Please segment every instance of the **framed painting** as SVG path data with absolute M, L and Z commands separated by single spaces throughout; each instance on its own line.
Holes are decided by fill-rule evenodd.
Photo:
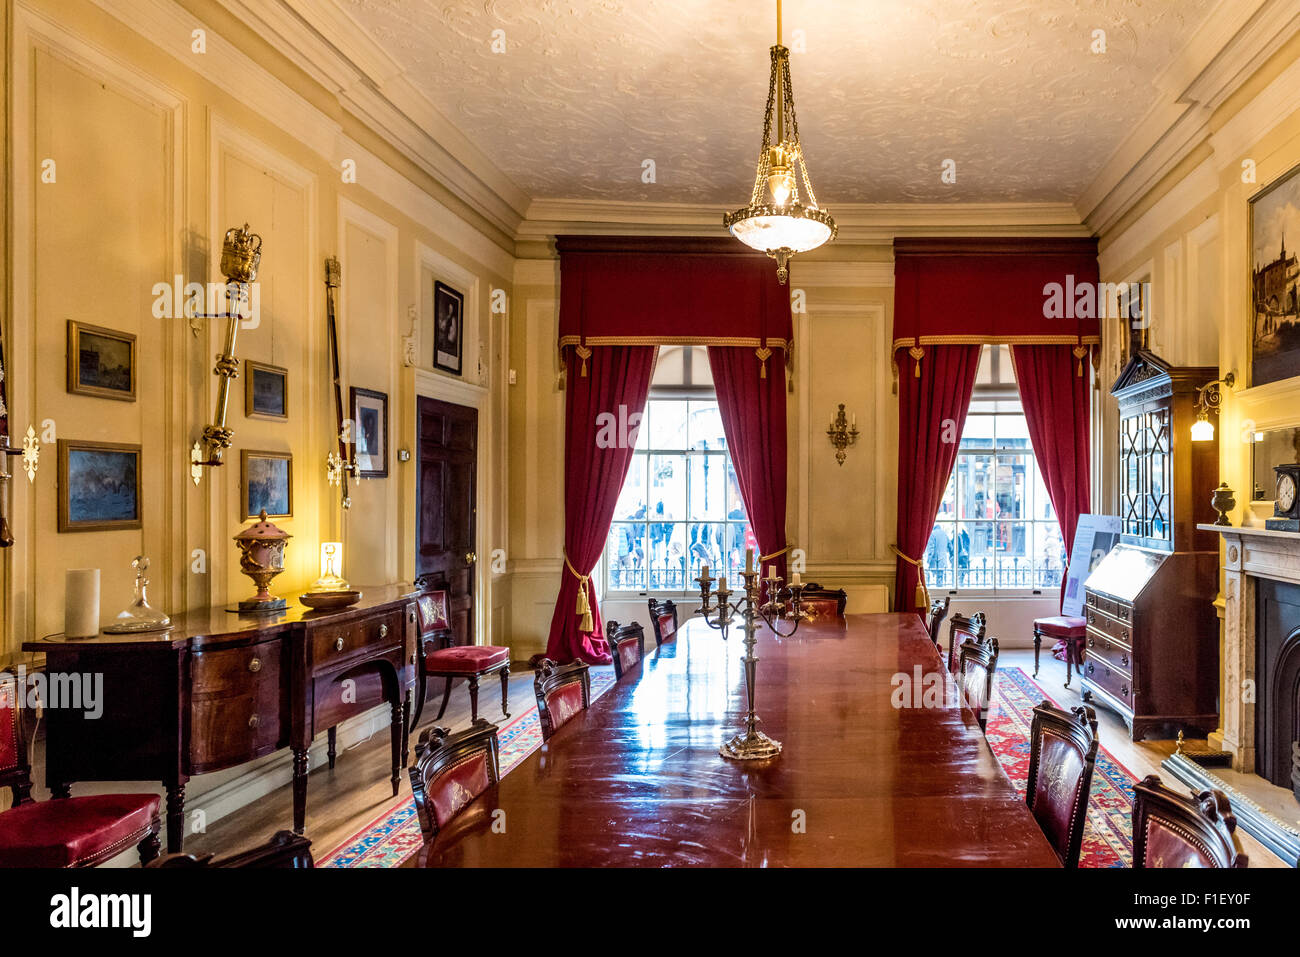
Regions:
M 353 439 L 355 443 L 355 458 L 360 470 L 361 477 L 378 478 L 388 476 L 388 452 L 389 442 L 388 419 L 388 398 L 385 393 L 353 387 L 349 390 L 353 422 Z
M 245 359 L 245 417 L 288 420 L 287 399 L 287 370 L 281 367 Z
M 1289 250 L 1286 245 L 1288 235 L 1293 243 L 1300 243 L 1300 168 L 1299 164 L 1249 199 L 1252 318 L 1252 387 L 1300 375 L 1300 296 L 1297 286 L 1300 281 L 1300 264 L 1294 246 Z
M 136 335 L 69 320 L 67 324 L 67 392 L 128 401 L 136 400 Z
M 141 528 L 141 445 L 135 445 L 59 439 L 57 444 L 58 456 L 58 509 L 57 526 L 59 532 L 96 531 Z
M 462 370 L 463 346 L 463 312 L 464 298 L 462 294 L 444 283 L 435 281 L 434 292 L 434 349 L 433 366 L 438 369 L 460 375 Z
M 249 450 L 241 450 L 241 484 L 244 520 L 257 518 L 264 509 L 269 518 L 287 518 L 292 516 L 292 453 Z

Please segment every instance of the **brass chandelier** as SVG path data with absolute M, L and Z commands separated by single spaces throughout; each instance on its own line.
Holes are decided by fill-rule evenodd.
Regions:
M 761 151 L 749 205 L 724 215 L 723 223 L 738 240 L 776 260 L 778 280 L 783 284 L 788 281 L 788 261 L 793 255 L 818 248 L 836 236 L 838 227 L 830 214 L 818 206 L 806 169 L 797 125 L 789 67 L 789 50 L 781 44 L 781 0 L 777 0 L 777 44 L 771 47 L 771 73 Z M 801 176 L 808 204 L 801 203 L 799 182 Z M 772 138 L 774 117 L 776 138 Z

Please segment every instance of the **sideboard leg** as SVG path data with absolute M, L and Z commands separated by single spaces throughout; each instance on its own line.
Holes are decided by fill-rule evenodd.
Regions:
M 411 713 L 412 703 L 411 692 L 408 688 L 404 695 L 403 705 L 402 754 L 401 764 L 404 768 L 409 765 L 409 739 L 411 732 Z
M 335 725 L 328 729 L 327 736 L 328 743 L 327 748 L 328 768 L 334 770 L 336 763 L 336 749 L 337 729 Z
M 397 796 L 399 789 L 400 774 L 402 764 L 405 733 L 404 706 L 401 697 L 396 697 L 391 704 L 391 729 L 392 763 L 391 783 L 393 796 Z
M 168 853 L 180 853 L 183 847 L 184 831 L 185 784 L 181 783 L 168 783 L 166 787 L 166 811 L 167 845 Z
M 309 748 L 293 748 L 293 828 L 295 833 L 300 834 L 304 833 L 309 759 Z

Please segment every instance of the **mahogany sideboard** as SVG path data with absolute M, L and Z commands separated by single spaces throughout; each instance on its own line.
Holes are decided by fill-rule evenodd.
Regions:
M 47 709 L 46 782 L 54 796 L 67 796 L 74 781 L 161 781 L 167 792 L 167 850 L 178 853 L 183 847 L 185 785 L 191 776 L 234 767 L 289 746 L 293 756 L 293 828 L 300 834 L 304 830 L 309 746 L 320 729 L 329 731 L 329 764 L 334 765 L 334 728 L 339 722 L 386 702 L 392 707 L 392 783 L 395 796 L 404 765 L 417 633 L 415 593 L 408 584 L 366 589 L 361 603 L 336 612 L 315 612 L 292 600 L 287 612 L 245 617 L 219 606 L 174 616 L 170 632 L 139 635 L 108 635 L 76 640 L 58 636 L 24 643 L 24 650 L 46 655 L 48 674 L 103 674 L 102 715 L 92 719 L 79 709 Z

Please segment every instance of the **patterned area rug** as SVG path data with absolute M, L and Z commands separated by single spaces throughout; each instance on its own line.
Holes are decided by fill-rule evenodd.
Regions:
M 421 848 L 423 839 L 413 799 L 407 794 L 338 847 L 316 862 L 317 867 L 347 868 L 396 867 Z M 498 731 L 500 755 L 500 773 L 503 778 L 542 745 L 542 735 L 539 716 L 534 701 L 526 712 L 515 717 Z M 591 694 L 593 702 L 616 683 L 612 668 L 595 668 L 591 669 Z
M 1129 867 L 1132 861 L 1132 820 L 1134 776 L 1102 746 L 1096 760 L 1080 862 L 1081 867 L 1096 868 Z M 1061 706 L 1019 667 L 1009 667 L 998 672 L 988 727 L 987 738 L 995 756 L 1020 794 L 1024 796 L 1028 774 L 1032 709 L 1046 698 Z

